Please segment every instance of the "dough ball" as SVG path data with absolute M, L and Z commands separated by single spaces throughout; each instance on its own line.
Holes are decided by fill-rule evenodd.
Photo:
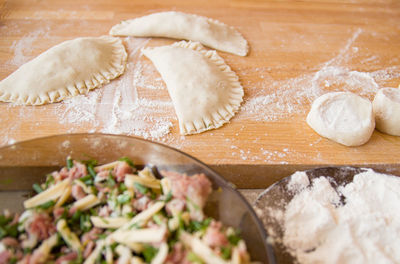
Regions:
M 307 124 L 320 135 L 339 143 L 348 146 L 358 146 L 367 142 L 374 131 L 375 123 L 371 101 L 349 92 L 333 92 L 322 95 L 313 102 L 311 109 L 307 117 Z
M 375 116 L 376 127 L 380 131 L 391 135 L 400 136 L 400 89 L 396 88 L 381 88 L 377 93 L 373 101 L 373 109 Z

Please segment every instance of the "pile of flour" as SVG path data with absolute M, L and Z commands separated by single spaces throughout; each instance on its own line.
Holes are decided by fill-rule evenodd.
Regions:
M 297 193 L 287 205 L 283 217 L 284 233 L 282 242 L 293 256 L 301 263 L 400 263 L 400 177 L 376 173 L 370 169 L 355 176 L 352 182 L 335 190 L 332 186 L 329 179 L 324 177 L 315 178 L 310 183 L 305 173 L 295 173 L 287 187 Z

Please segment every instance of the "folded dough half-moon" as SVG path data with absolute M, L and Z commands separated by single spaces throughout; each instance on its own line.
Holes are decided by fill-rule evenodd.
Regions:
M 124 46 L 120 39 L 108 36 L 96 37 L 79 38 L 67 41 L 53 47 L 23 65 L 13 73 L 0 82 L 0 101 L 18 103 L 16 104 L 36 105 L 57 102 L 69 97 L 79 94 L 85 94 L 90 90 L 108 82 L 122 74 L 124 72 L 127 56 Z
M 206 51 L 200 43 L 181 41 L 172 45 L 152 48 L 147 48 L 142 50 L 143 54 L 151 60 L 161 75 L 166 84 L 178 117 L 181 134 L 193 134 L 202 132 L 210 129 L 217 128 L 228 122 L 239 109 L 244 93 L 237 76 L 217 53 L 213 50 Z
M 248 43 L 236 29 L 221 22 L 213 19 L 196 15 L 173 11 L 155 13 L 134 19 L 123 21 L 111 28 L 109 33 L 114 36 L 158 37 L 164 37 L 189 40 L 199 42 L 206 46 L 219 50 L 242 56 L 246 56 L 248 52 Z

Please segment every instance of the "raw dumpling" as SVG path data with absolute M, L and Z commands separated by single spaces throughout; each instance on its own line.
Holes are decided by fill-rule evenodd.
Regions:
M 313 102 L 311 109 L 307 117 L 307 123 L 312 128 L 320 135 L 347 146 L 358 146 L 367 142 L 371 136 L 375 127 L 374 114 L 373 115 L 372 105 L 370 101 L 352 93 L 348 92 L 333 92 L 322 95 Z
M 378 91 L 373 101 L 373 109 L 375 114 L 376 128 L 382 132 L 386 133 L 391 135 L 400 136 L 400 88 L 382 88 L 378 90 Z
M 174 105 L 175 110 L 178 117 L 181 134 L 193 134 L 219 127 L 230 120 L 238 109 L 242 101 L 244 92 L 237 76 L 216 52 L 212 50 L 208 51 L 204 49 L 200 43 L 182 41 L 172 45 L 153 48 L 142 49 L 143 54 L 151 60 L 161 75 L 166 84 Z
M 51 48 L 34 59 L 23 65 L 13 73 L 0 82 L 0 101 L 18 103 L 16 104 L 36 105 L 57 102 L 69 97 L 79 94 L 85 94 L 90 90 L 108 82 L 122 74 L 124 72 L 127 56 L 125 49 L 120 39 L 108 36 L 96 37 L 78 38 L 64 42 Z
M 110 34 L 114 36 L 158 37 L 166 37 L 178 39 L 182 39 L 200 42 L 206 46 L 219 50 L 242 56 L 246 56 L 248 52 L 248 46 L 247 42 L 237 30 L 232 27 L 213 19 L 196 15 L 173 11 L 156 13 L 130 20 L 124 21 L 116 25 L 110 30 Z

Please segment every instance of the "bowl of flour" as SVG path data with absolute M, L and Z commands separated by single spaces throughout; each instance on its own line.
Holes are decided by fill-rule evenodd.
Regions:
M 274 248 L 278 263 L 387 263 L 400 263 L 400 177 L 379 173 L 371 169 L 347 167 L 330 167 L 310 170 L 296 173 L 276 183 L 260 194 L 254 205 L 270 237 L 269 242 Z

